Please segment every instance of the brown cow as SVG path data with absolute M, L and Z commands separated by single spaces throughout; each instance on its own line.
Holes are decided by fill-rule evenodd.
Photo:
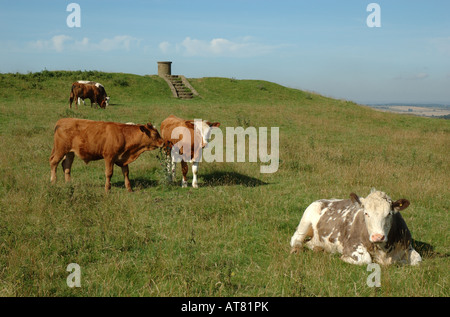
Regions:
M 166 151 L 168 162 L 167 167 L 169 175 L 171 174 L 171 180 L 175 182 L 175 165 L 177 156 L 181 155 L 181 163 L 183 176 L 182 183 L 182 187 L 187 187 L 187 177 L 188 167 L 187 162 L 193 163 L 192 167 L 193 177 L 192 187 L 198 188 L 197 179 L 198 165 L 201 158 L 201 151 L 208 143 L 211 133 L 212 128 L 221 126 L 219 122 L 210 123 L 210 122 L 199 120 L 185 120 L 172 115 L 171 115 L 161 123 L 161 135 L 167 146 Z M 188 133 L 186 139 L 183 138 L 184 132 Z
M 106 108 L 109 104 L 109 98 L 106 93 L 104 86 L 99 83 L 94 82 L 90 81 L 77 81 L 72 84 L 72 86 L 69 101 L 69 107 L 72 108 L 72 103 L 75 99 L 77 109 L 81 99 L 84 104 L 84 99 L 90 99 L 91 103 L 91 107 L 94 104 L 98 104 L 102 108 Z
M 56 170 L 59 163 L 63 158 L 62 165 L 66 182 L 70 180 L 71 166 L 73 162 L 75 154 L 86 163 L 95 160 L 104 159 L 106 180 L 105 187 L 106 192 L 110 191 L 111 185 L 110 181 L 113 174 L 113 166 L 115 164 L 121 167 L 124 176 L 126 189 L 131 192 L 132 190 L 128 176 L 129 172 L 128 165 L 137 159 L 142 152 L 152 150 L 163 146 L 163 140 L 157 130 L 149 123 L 145 125 L 130 125 L 112 122 L 93 121 L 89 120 L 72 118 L 65 118 L 57 121 L 54 132 L 54 146 L 49 160 L 51 168 L 51 182 L 56 183 Z

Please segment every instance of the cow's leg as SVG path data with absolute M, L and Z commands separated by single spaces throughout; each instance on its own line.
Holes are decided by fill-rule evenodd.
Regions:
M 290 242 L 291 248 L 291 253 L 296 253 L 303 247 L 303 243 L 307 237 L 315 238 L 314 237 L 314 230 L 313 226 L 317 223 L 320 216 L 322 206 L 320 202 L 314 202 L 306 208 L 301 219 L 296 231 L 292 237 Z M 315 247 L 314 242 L 313 244 L 314 239 L 312 239 L 307 246 L 311 248 Z
M 193 188 L 198 188 L 198 182 L 197 178 L 198 168 L 199 162 L 195 161 L 194 161 L 192 165 L 193 178 L 192 185 Z
M 182 159 L 181 163 L 182 175 L 182 187 L 185 188 L 188 186 L 187 178 L 188 168 L 188 164 L 184 161 Z
M 74 95 L 73 99 L 77 100 L 75 101 L 75 105 L 76 109 L 78 109 L 79 101 L 80 98 L 76 95 L 78 94 L 74 94 Z
M 290 241 L 291 249 L 291 253 L 298 253 L 303 246 L 303 243 L 307 236 L 312 237 L 313 235 L 313 230 L 311 221 L 306 217 L 302 217 L 302 218 L 294 234 L 291 238 L 291 243 Z
M 69 99 L 69 107 L 72 108 L 72 104 L 74 100 L 75 99 L 78 97 L 74 96 L 73 97 L 72 93 Z M 78 109 L 78 105 L 76 101 L 75 104 L 76 109 Z
M 57 175 L 56 173 L 58 164 L 63 158 L 65 154 L 66 153 L 59 153 L 54 147 L 52 150 L 51 157 L 50 155 L 49 161 L 51 169 L 51 178 L 50 180 L 52 184 L 55 184 L 57 179 Z
M 70 152 L 66 154 L 65 157 L 62 162 L 62 166 L 65 177 L 65 181 L 68 182 L 70 181 L 71 177 L 71 168 L 74 158 L 74 153 L 72 152 Z
M 85 100 L 79 97 L 78 96 L 78 100 L 77 104 L 80 105 L 81 105 L 81 101 L 85 107 Z
M 131 184 L 129 178 L 129 169 L 128 165 L 121 167 L 124 178 L 125 184 L 125 186 L 129 192 L 132 192 Z
M 110 159 L 106 159 L 105 157 L 105 174 L 106 178 L 105 187 L 105 192 L 107 193 L 110 191 L 111 187 L 111 178 L 113 175 L 114 162 Z
M 412 265 L 419 265 L 422 260 L 422 259 L 419 253 L 411 247 L 411 248 L 412 249 L 408 250 L 408 254 L 409 264 Z

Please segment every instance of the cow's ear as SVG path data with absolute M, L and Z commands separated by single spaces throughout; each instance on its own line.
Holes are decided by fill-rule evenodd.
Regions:
M 186 120 L 185 123 L 188 128 L 193 129 L 194 129 L 194 124 L 193 122 L 195 121 L 191 120 Z
M 209 123 L 209 126 L 212 127 L 219 127 L 220 125 L 220 123 L 219 122 L 215 122 L 213 123 Z
M 392 203 L 392 209 L 396 212 L 406 209 L 410 204 L 410 202 L 406 199 L 400 199 Z
M 153 129 L 153 126 L 150 122 L 146 124 L 146 126 L 149 130 Z
M 358 195 L 352 192 L 350 195 L 350 197 L 353 203 L 358 203 L 359 205 L 363 205 L 362 204 Z
M 146 127 L 148 126 L 140 125 L 139 127 L 142 132 L 148 135 L 150 134 L 150 132 L 148 128 Z

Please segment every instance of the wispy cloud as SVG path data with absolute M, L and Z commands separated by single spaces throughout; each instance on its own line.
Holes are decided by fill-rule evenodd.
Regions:
M 441 37 L 437 38 L 433 38 L 429 40 L 431 44 L 439 53 L 450 56 L 450 37 Z
M 85 37 L 81 40 L 77 40 L 67 35 L 57 35 L 48 40 L 39 40 L 27 43 L 29 47 L 41 51 L 54 51 L 59 53 L 65 50 L 88 51 L 101 51 L 105 52 L 119 50 L 124 50 L 128 51 L 134 47 L 138 47 L 140 43 L 139 39 L 126 35 L 119 35 L 112 38 L 106 38 L 96 42 L 91 41 L 89 38 Z
M 115 36 L 114 38 L 110 39 L 104 39 L 99 42 L 97 46 L 97 49 L 105 51 L 119 50 L 124 49 L 128 51 L 135 45 L 138 46 L 140 41 L 139 39 L 126 35 L 122 35 L 120 36 Z
M 164 53 L 168 53 L 170 50 L 171 46 L 169 42 L 165 41 L 166 42 L 161 42 L 159 45 L 159 49 Z
M 279 46 L 262 44 L 254 40 L 250 37 L 245 37 L 234 40 L 231 40 L 223 38 L 215 38 L 209 41 L 205 40 L 195 39 L 187 36 L 183 41 L 174 45 L 168 42 L 162 42 L 159 44 L 159 48 L 163 53 L 176 52 L 187 56 L 218 57 L 216 56 L 227 57 L 250 57 L 264 55 L 269 53 L 281 46 Z
M 429 74 L 426 72 L 420 72 L 418 73 L 414 73 L 402 74 L 393 78 L 396 80 L 421 80 L 425 79 L 429 77 Z
M 70 40 L 72 40 L 72 38 L 66 35 L 55 35 L 57 36 L 53 36 L 50 40 L 39 40 L 29 43 L 29 46 L 34 49 L 41 50 L 52 50 L 58 52 L 62 52 L 64 48 L 64 42 L 66 42 Z

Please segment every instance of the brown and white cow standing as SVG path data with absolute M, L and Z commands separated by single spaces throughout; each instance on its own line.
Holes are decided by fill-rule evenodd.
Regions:
M 182 172 L 183 176 L 182 181 L 182 187 L 187 187 L 187 177 L 188 167 L 187 162 L 192 163 L 193 180 L 192 183 L 193 188 L 198 188 L 198 179 L 197 181 L 198 166 L 201 159 L 202 150 L 208 143 L 211 133 L 212 128 L 219 127 L 221 123 L 217 122 L 211 123 L 207 121 L 199 120 L 187 120 L 171 115 L 162 122 L 160 130 L 166 145 L 167 163 L 168 174 L 172 181 L 175 181 L 175 168 L 177 159 L 181 159 Z
M 129 125 L 121 123 L 96 121 L 72 118 L 65 118 L 57 121 L 54 132 L 54 146 L 49 160 L 51 168 L 51 182 L 56 183 L 56 170 L 58 165 L 61 160 L 66 182 L 70 180 L 71 166 L 73 162 L 75 154 L 86 163 L 95 160 L 104 159 L 106 180 L 105 187 L 106 192 L 110 191 L 111 185 L 110 181 L 113 174 L 113 168 L 115 164 L 121 167 L 124 176 L 126 189 L 131 192 L 132 190 L 128 175 L 129 171 L 128 165 L 137 159 L 142 152 L 162 147 L 164 143 L 157 130 L 149 123 L 145 125 Z
M 72 108 L 72 103 L 75 99 L 77 109 L 81 99 L 84 104 L 84 99 L 90 99 L 91 103 L 91 108 L 93 104 L 97 104 L 102 108 L 106 108 L 109 104 L 109 98 L 103 85 L 99 83 L 91 81 L 77 81 L 72 84 L 70 96 L 69 101 L 69 107 Z
M 315 201 L 306 209 L 296 230 L 291 239 L 291 254 L 299 251 L 308 236 L 312 238 L 304 244 L 309 248 L 315 250 L 324 250 L 332 253 L 337 252 L 342 254 L 341 259 L 346 262 L 353 264 L 368 264 L 374 262 L 384 265 L 395 263 L 402 263 L 414 265 L 421 263 L 421 257 L 413 248 L 411 244 L 411 235 L 406 224 L 399 211 L 406 209 L 410 203 L 405 199 L 394 201 L 383 192 L 372 189 L 371 193 L 365 198 L 359 197 L 354 193 L 350 193 L 350 199 L 345 200 L 337 199 Z

